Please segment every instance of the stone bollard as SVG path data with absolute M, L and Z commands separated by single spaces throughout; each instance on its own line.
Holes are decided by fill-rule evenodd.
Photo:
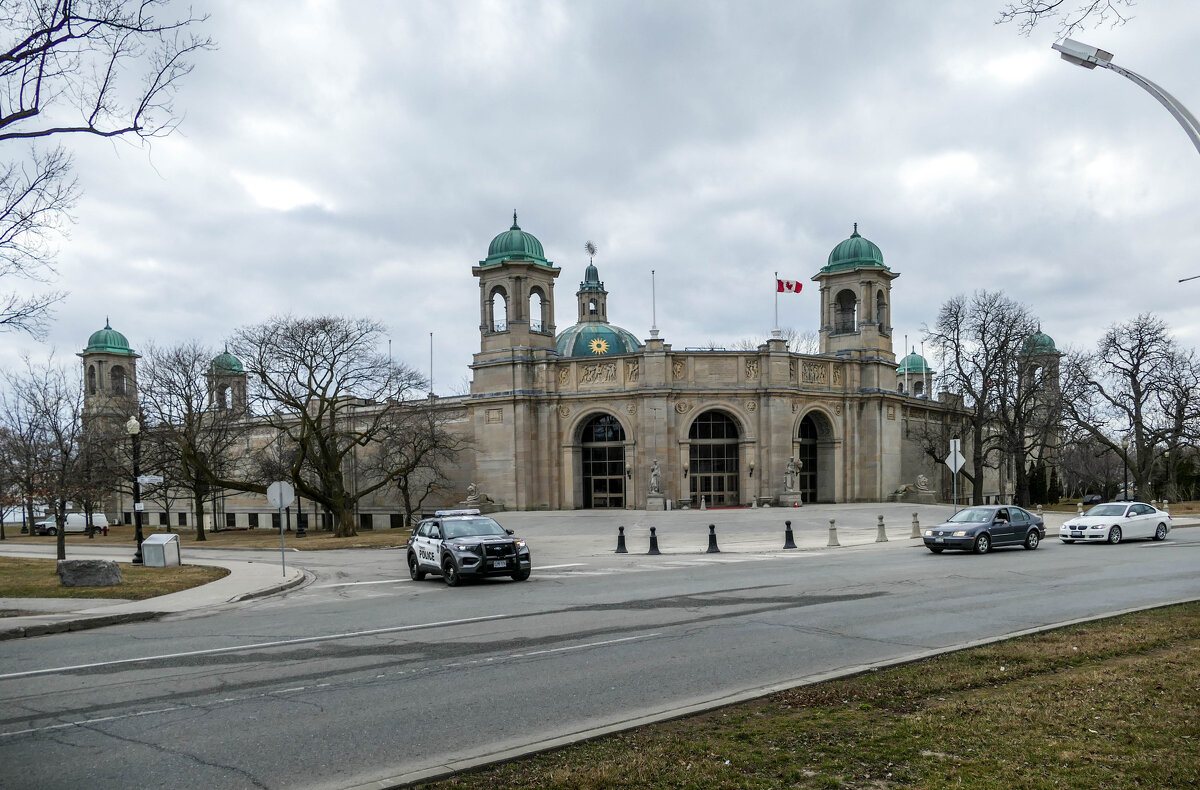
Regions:
M 751 509 L 756 509 L 758 508 L 757 497 L 752 497 L 752 500 Z
M 706 507 L 706 498 L 702 496 L 700 502 L 700 507 L 699 509 L 704 512 L 707 508 Z
M 888 542 L 885 529 L 884 519 L 884 515 L 879 515 L 878 518 L 876 542 Z
M 919 512 L 913 512 L 912 517 L 912 528 L 910 538 L 920 539 L 921 535 L 919 519 Z
M 1083 513 L 1083 507 L 1082 502 L 1078 502 L 1080 503 L 1077 503 L 1077 516 L 1081 516 Z
M 837 536 L 835 521 L 834 519 L 829 519 L 829 535 L 827 547 L 836 547 L 840 546 Z
M 1169 514 L 1170 513 L 1169 506 L 1169 501 L 1164 499 L 1162 503 L 1162 507 L 1161 509 L 1165 512 Z
M 620 525 L 617 546 L 615 553 L 628 553 L 626 545 L 626 541 L 624 531 L 624 527 Z
M 1036 512 L 1040 519 L 1044 514 L 1043 512 L 1043 508 L 1041 504 L 1038 504 L 1037 507 Z
M 718 547 L 715 532 L 715 524 L 709 524 L 709 535 L 707 553 L 720 553 L 720 549 Z
M 785 522 L 785 542 L 783 548 L 786 549 L 793 549 L 797 548 L 794 539 L 792 528 L 792 523 L 790 520 Z
M 657 536 L 655 527 L 650 527 L 650 547 L 647 553 L 649 555 L 657 555 L 661 554 L 659 549 Z

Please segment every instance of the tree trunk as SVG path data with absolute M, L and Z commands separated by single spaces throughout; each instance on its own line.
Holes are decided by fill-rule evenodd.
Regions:
M 982 426 L 978 424 L 973 427 L 972 442 L 972 472 L 973 476 L 972 487 L 972 504 L 979 505 L 983 504 L 984 469 L 983 436 Z
M 203 521 L 204 511 L 203 496 L 201 492 L 193 490 L 194 510 L 196 521 L 196 541 L 206 541 L 206 536 Z

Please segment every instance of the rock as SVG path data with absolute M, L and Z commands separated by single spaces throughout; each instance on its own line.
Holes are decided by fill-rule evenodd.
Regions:
M 61 585 L 71 587 L 106 586 L 120 585 L 123 580 L 117 563 L 113 561 L 97 560 L 58 560 L 57 567 Z

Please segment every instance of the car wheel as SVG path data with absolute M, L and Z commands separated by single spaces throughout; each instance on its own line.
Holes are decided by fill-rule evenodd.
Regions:
M 1120 543 L 1122 539 L 1122 529 L 1118 526 L 1113 526 L 1110 531 L 1107 540 L 1107 542 L 1114 545 Z
M 421 581 L 426 577 L 426 572 L 420 569 L 419 561 L 415 554 L 410 552 L 408 556 L 408 562 L 411 579 L 415 581 Z
M 1167 528 L 1165 524 L 1161 523 L 1157 527 L 1153 540 L 1157 541 L 1162 541 L 1166 539 L 1167 535 Z
M 443 573 L 443 579 L 447 586 L 455 587 L 460 584 L 461 578 L 459 570 L 452 557 L 447 556 L 443 561 L 442 567 Z
M 1024 548 L 1028 550 L 1033 550 L 1037 549 L 1040 543 L 1040 538 L 1037 530 L 1030 530 L 1024 543 Z
M 530 570 L 521 570 L 512 574 L 511 577 L 514 581 L 524 581 L 528 579 L 530 575 Z
M 991 547 L 990 537 L 986 534 L 981 534 L 975 540 L 973 548 L 974 553 L 982 555 L 987 553 Z
M 53 536 L 57 535 L 57 528 L 48 528 L 46 532 L 47 535 Z
M 929 550 L 933 553 L 938 554 L 942 553 L 944 551 L 944 547 L 928 546 Z

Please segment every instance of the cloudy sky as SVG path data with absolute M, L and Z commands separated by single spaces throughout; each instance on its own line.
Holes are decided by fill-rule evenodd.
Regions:
M 675 349 L 767 336 L 773 326 L 773 272 L 808 284 L 801 296 L 780 295 L 780 324 L 802 331 L 817 329 L 817 289 L 809 280 L 856 222 L 900 277 L 893 283 L 895 337 L 915 345 L 945 299 L 977 289 L 999 289 L 1027 304 L 1060 346 L 1092 346 L 1108 324 L 1156 311 L 1189 347 L 1200 346 L 1200 281 L 1177 282 L 1200 271 L 1200 157 L 1174 119 L 1149 95 L 1116 73 L 1072 67 L 1050 49 L 1058 30 L 1052 22 L 1023 38 L 1015 26 L 993 24 L 1001 0 L 948 3 L 864 0 L 749 1 L 379 2 L 196 0 L 220 49 L 201 55 L 177 102 L 187 113 L 177 134 L 146 149 L 97 139 L 70 139 L 83 194 L 71 237 L 60 246 L 59 286 L 70 291 L 45 344 L 0 334 L 0 364 L 11 365 L 20 351 L 70 357 L 107 318 L 135 347 L 196 339 L 218 348 L 233 329 L 276 313 L 370 315 L 388 326 L 395 356 L 427 372 L 433 331 L 435 389 L 442 395 L 463 390 L 478 343 L 478 286 L 470 271 L 516 211 L 562 271 L 556 292 L 558 326 L 570 326 L 591 238 L 613 321 L 645 339 L 652 324 L 651 270 L 656 270 L 658 327 Z M 1094 27 L 1074 37 L 1115 53 L 1114 62 L 1145 75 L 1198 113 L 1200 6 L 1195 0 L 1143 0 L 1127 25 Z

